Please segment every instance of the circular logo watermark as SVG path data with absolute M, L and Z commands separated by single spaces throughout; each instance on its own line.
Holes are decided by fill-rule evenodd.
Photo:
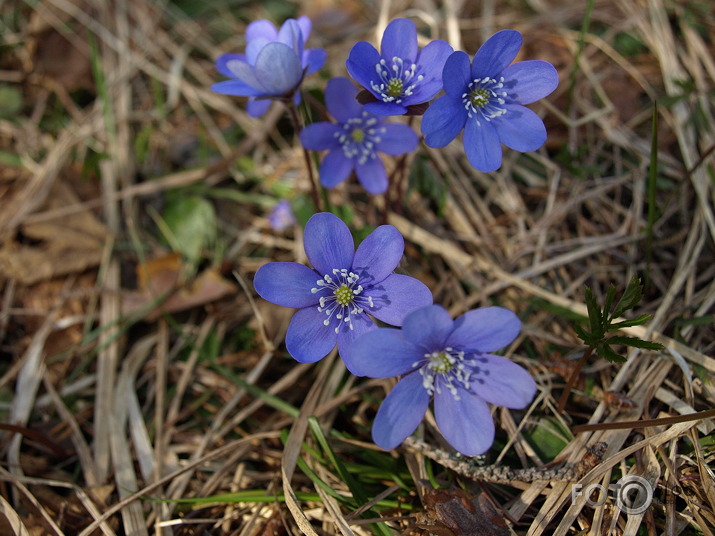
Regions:
M 615 495 L 616 503 L 619 509 L 628 514 L 639 514 L 645 511 L 650 505 L 653 499 L 653 489 L 649 482 L 644 478 L 636 475 L 629 475 L 620 479 L 617 483 L 615 489 Z
M 609 493 L 620 510 L 626 513 L 635 515 L 643 513 L 652 503 L 654 491 L 650 484 L 645 478 L 635 475 L 629 475 L 619 479 L 615 484 L 609 484 L 607 488 L 598 483 L 592 483 L 584 489 L 581 484 L 574 484 L 571 491 L 572 495 L 572 503 L 576 502 L 577 498 L 583 496 L 587 504 L 592 507 L 600 506 L 606 503 Z

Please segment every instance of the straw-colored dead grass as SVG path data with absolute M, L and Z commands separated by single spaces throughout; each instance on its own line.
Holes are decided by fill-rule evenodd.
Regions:
M 278 105 L 260 122 L 246 116 L 241 100 L 213 94 L 207 87 L 217 79 L 212 60 L 222 52 L 241 49 L 245 21 L 266 15 L 257 2 L 239 10 L 223 4 L 189 19 L 173 5 L 146 1 L 27 0 L 1 6 L 0 82 L 22 94 L 22 110 L 12 117 L 0 113 L 0 269 L 1 411 L 0 530 L 3 534 L 367 534 L 365 522 L 305 476 L 304 462 L 339 495 L 351 494 L 343 478 L 304 449 L 316 441 L 308 432 L 312 416 L 323 431 L 351 429 L 355 439 L 330 439 L 333 450 L 347 460 L 376 448 L 369 443 L 369 421 L 388 382 L 350 379 L 334 354 L 316 366 L 297 365 L 280 346 L 290 314 L 252 298 L 251 274 L 267 259 L 304 261 L 299 229 L 281 236 L 270 232 L 260 200 L 277 181 L 290 181 L 298 193 L 309 191 L 302 156 Z M 577 481 L 585 487 L 635 473 L 650 481 L 660 502 L 638 516 L 619 513 L 611 500 L 596 508 L 572 497 L 573 481 L 543 480 L 463 486 L 491 493 L 498 516 L 508 515 L 510 527 L 497 534 L 713 534 L 715 502 L 711 419 L 688 420 L 660 426 L 609 428 L 609 423 L 691 414 L 714 407 L 715 218 L 713 212 L 713 117 L 715 14 L 699 2 L 598 0 L 578 54 L 584 5 L 550 0 L 469 3 L 456 0 L 370 3 L 357 1 L 299 5 L 316 21 L 312 44 L 329 48 L 329 75 L 344 75 L 343 59 L 356 39 L 374 39 L 392 16 L 413 16 L 426 31 L 472 53 L 494 30 L 513 26 L 525 35 L 525 57 L 550 60 L 561 71 L 561 88 L 535 109 L 545 116 L 550 135 L 547 147 L 525 158 L 508 151 L 500 171 L 486 176 L 469 168 L 458 142 L 439 152 L 422 147 L 424 169 L 444 186 L 443 206 L 412 191 L 403 209 L 387 217 L 406 236 L 405 270 L 432 286 L 436 300 L 456 314 L 494 301 L 521 312 L 526 327 L 508 353 L 532 371 L 541 389 L 525 412 L 495 411 L 505 447 L 491 452 L 491 462 L 516 461 L 529 468 L 545 464 L 527 436 L 548 421 L 563 429 L 588 422 L 602 428 L 569 436 L 557 462 L 579 464 L 591 444 L 607 442 L 605 455 Z M 563 311 L 582 314 L 585 283 L 600 297 L 611 282 L 622 288 L 634 273 L 647 274 L 646 296 L 636 312 L 653 314 L 647 326 L 625 331 L 666 345 L 661 353 L 631 351 L 622 366 L 591 359 L 563 414 L 555 406 L 569 372 L 568 353 L 581 347 Z M 226 186 L 256 196 L 216 203 L 226 246 L 222 266 L 203 273 L 211 284 L 192 294 L 174 260 L 165 260 L 153 219 L 169 190 L 197 184 Z M 171 272 L 171 283 L 196 300 L 174 317 L 124 315 L 138 264 L 153 274 Z M 652 248 L 648 250 L 648 185 L 652 101 L 662 99 L 658 112 L 659 170 Z M 382 208 L 352 184 L 330 194 L 334 204 L 353 203 L 356 227 L 380 223 Z M 196 504 L 188 508 L 176 501 L 248 489 L 284 494 L 285 502 Z M 418 482 L 428 476 L 423 456 L 400 448 L 396 453 Z M 415 518 L 397 509 L 389 522 L 397 534 L 415 526 Z M 383 481 L 385 494 L 420 506 L 415 497 Z M 237 353 L 234 336 L 248 326 L 256 336 Z M 609 404 L 608 390 L 628 399 L 625 409 Z M 210 149 L 211 160 L 196 160 L 196 145 Z M 227 138 L 234 124 L 243 132 L 237 145 Z M 242 156 L 254 163 L 251 171 L 234 164 Z M 437 448 L 429 415 L 424 432 Z M 324 82 L 317 75 L 306 81 L 311 89 Z M 434 468 L 443 484 L 449 472 Z M 278 409 L 281 401 L 301 410 Z

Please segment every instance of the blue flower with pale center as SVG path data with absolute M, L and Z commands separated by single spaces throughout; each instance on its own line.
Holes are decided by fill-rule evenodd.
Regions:
M 446 61 L 442 76 L 445 94 L 434 101 L 424 115 L 421 128 L 427 145 L 431 147 L 443 147 L 449 143 L 464 129 L 463 145 L 469 162 L 477 169 L 484 172 L 494 171 L 500 167 L 502 159 L 502 143 L 515 150 L 523 152 L 536 150 L 543 145 L 546 139 L 546 130 L 540 116 L 524 106 L 550 94 L 558 86 L 558 73 L 550 63 L 537 60 L 522 61 L 512 64 L 522 44 L 521 34 L 514 30 L 503 30 L 490 37 L 478 50 L 471 64 L 468 56 L 463 52 L 454 52 Z
M 432 303 L 432 294 L 425 285 L 412 277 L 392 273 L 403 256 L 404 242 L 402 236 L 394 226 L 382 225 L 369 234 L 356 250 L 349 228 L 337 217 L 330 213 L 319 213 L 312 216 L 306 224 L 304 236 L 305 253 L 313 268 L 293 262 L 271 262 L 261 266 L 255 274 L 254 287 L 260 296 L 274 304 L 299 309 L 292 318 L 286 334 L 286 348 L 297 361 L 306 363 L 318 361 L 330 352 L 336 344 L 343 356 L 355 338 L 377 328 L 369 316 L 398 327 L 407 313 Z
M 405 317 L 402 329 L 380 328 L 359 337 L 342 357 L 353 374 L 376 378 L 403 376 L 380 406 L 374 422 L 372 432 L 375 443 L 385 449 L 395 448 L 414 431 L 422 420 L 432 397 L 437 426 L 447 441 L 463 455 L 474 456 L 487 451 L 493 442 L 495 430 L 488 403 L 521 410 L 530 403 L 536 393 L 536 383 L 526 370 L 508 359 L 491 353 L 511 343 L 520 331 L 521 324 L 515 313 L 500 307 L 487 307 L 473 310 L 453 320 L 444 308 L 434 305 L 416 310 Z
M 217 71 L 232 80 L 215 83 L 211 88 L 215 92 L 224 94 L 249 97 L 247 112 L 253 117 L 259 117 L 267 111 L 272 98 L 284 99 L 293 98 L 296 105 L 300 102 L 300 95 L 297 91 L 305 75 L 319 70 L 328 58 L 324 49 L 304 49 L 304 43 L 309 37 L 312 25 L 308 17 L 303 16 L 297 19 L 288 19 L 278 31 L 274 24 L 267 20 L 257 20 L 248 25 L 246 32 L 246 54 L 227 53 L 219 57 L 216 62 Z
M 375 115 L 369 112 L 355 100 L 357 89 L 346 77 L 336 77 L 328 82 L 325 93 L 327 110 L 339 123 L 319 122 L 306 126 L 300 133 L 301 142 L 306 149 L 330 151 L 322 161 L 319 171 L 320 183 L 327 188 L 334 187 L 348 178 L 353 170 L 364 188 L 371 194 L 385 193 L 388 186 L 388 180 L 384 164 L 377 154 L 380 152 L 392 155 L 400 155 L 413 151 L 419 143 L 418 135 L 408 125 L 384 123 L 384 117 Z
M 351 77 L 372 94 L 375 100 L 366 104 L 366 110 L 372 113 L 384 115 L 402 115 L 410 112 L 409 107 L 422 104 L 432 99 L 442 88 L 442 69 L 447 58 L 454 49 L 444 40 L 434 40 L 419 51 L 415 24 L 407 19 L 400 18 L 392 21 L 386 28 L 381 41 L 381 54 L 370 44 L 364 41 L 356 43 L 351 50 L 346 66 Z

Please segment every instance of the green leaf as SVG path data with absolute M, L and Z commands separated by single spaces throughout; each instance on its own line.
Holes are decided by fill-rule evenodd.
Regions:
M 617 331 L 622 328 L 626 327 L 630 327 L 639 325 L 643 325 L 649 319 L 651 315 L 647 314 L 642 315 L 633 319 L 610 324 L 607 331 Z
M 626 311 L 631 309 L 640 302 L 642 295 L 642 287 L 640 278 L 635 274 L 628 284 L 623 295 L 617 304 L 612 314 L 611 318 L 618 318 Z
M 590 288 L 586 286 L 585 293 L 585 301 L 587 308 L 591 330 L 592 335 L 598 339 L 601 339 L 605 333 L 602 312 Z
M 596 337 L 587 331 L 579 324 L 574 324 L 573 327 L 576 332 L 578 336 L 586 345 L 593 346 L 598 343 L 601 339 L 600 337 Z
M 604 305 L 603 309 L 603 313 L 604 317 L 608 317 L 608 314 L 611 309 L 612 304 L 616 293 L 616 289 L 614 285 L 610 284 L 608 288 Z
M 5 119 L 12 119 L 19 115 L 23 105 L 23 94 L 18 88 L 7 85 L 0 86 L 0 118 Z
M 650 341 L 646 341 L 636 337 L 619 336 L 615 336 L 607 339 L 607 344 L 620 344 L 624 345 L 643 349 L 654 350 L 661 350 L 664 348 L 662 344 Z
M 608 342 L 605 341 L 600 343 L 595 347 L 598 355 L 612 363 L 624 363 L 627 359 L 617 353 L 609 346 Z
M 553 417 L 546 417 L 538 420 L 535 427 L 530 432 L 524 432 L 524 434 L 542 459 L 551 461 L 566 447 L 573 436 L 568 428 L 564 427 L 561 421 Z
M 166 237 L 175 249 L 182 253 L 187 259 L 195 263 L 200 259 L 202 251 L 213 243 L 216 237 L 217 227 L 216 215 L 212 204 L 202 197 L 182 195 L 170 198 L 163 214 L 164 222 L 171 235 Z

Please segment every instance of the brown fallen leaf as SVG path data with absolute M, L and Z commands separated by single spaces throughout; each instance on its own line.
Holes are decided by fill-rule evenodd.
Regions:
M 105 244 L 109 236 L 108 229 L 89 211 L 84 211 L 57 218 L 47 222 L 20 225 L 20 235 L 7 239 L 0 247 L 0 275 L 26 285 L 30 285 L 64 275 L 81 272 L 100 264 Z M 77 204 L 79 200 L 72 188 L 64 181 L 58 180 L 53 184 L 46 201 L 40 210 L 49 210 Z M 13 202 L 11 197 L 7 202 Z
M 183 282 L 182 275 L 186 268 L 179 254 L 172 253 L 146 262 L 137 267 L 139 290 L 124 292 L 122 298 L 122 314 L 127 315 L 149 308 L 145 318 L 151 322 L 163 314 L 183 311 L 212 302 L 234 293 L 237 289 L 236 285 L 222 277 L 215 267 L 208 268 L 191 281 Z
M 460 489 L 429 489 L 421 496 L 426 511 L 418 517 L 417 526 L 439 536 L 509 536 L 511 533 L 505 521 L 504 516 L 497 511 L 484 493 L 474 496 Z

